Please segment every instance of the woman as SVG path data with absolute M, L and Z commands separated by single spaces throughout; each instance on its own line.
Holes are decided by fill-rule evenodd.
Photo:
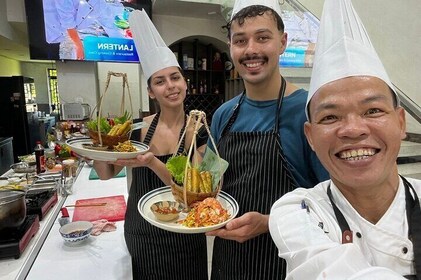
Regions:
M 187 85 L 176 59 L 171 51 L 166 47 L 155 47 L 153 57 L 146 53 L 152 49 L 141 49 L 144 44 L 135 44 L 141 60 L 143 71 L 147 79 L 149 96 L 159 104 L 161 111 L 142 120 L 150 125 L 139 132 L 132 134 L 132 139 L 144 142 L 150 147 L 149 152 L 134 159 L 124 160 L 118 160 L 114 162 L 94 162 L 94 167 L 101 179 L 108 179 L 119 173 L 124 166 L 132 167 L 132 182 L 130 186 L 125 219 L 125 237 L 127 246 L 132 258 L 133 279 L 208 279 L 207 270 L 207 247 L 205 234 L 179 234 L 165 231 L 151 225 L 140 216 L 136 205 L 142 196 L 153 189 L 170 184 L 171 177 L 164 164 L 172 155 L 176 149 L 183 131 L 187 129 L 186 134 L 177 152 L 182 153 L 190 146 L 194 132 L 193 124 L 186 127 L 187 116 L 184 111 L 184 100 L 186 96 Z M 156 33 L 150 36 L 160 36 L 144 11 L 135 13 L 135 17 L 143 22 L 134 22 L 131 18 L 131 24 L 134 37 L 136 43 L 137 34 L 142 34 L 142 40 L 148 40 L 148 31 L 136 29 L 150 25 L 148 30 Z M 199 136 L 197 142 L 200 152 L 204 151 L 207 138 Z
M 186 116 L 183 103 L 186 95 L 187 85 L 179 68 L 173 66 L 161 70 L 153 74 L 148 81 L 148 93 L 150 97 L 158 102 L 161 109 L 159 113 L 146 117 L 142 120 L 150 125 L 142 129 L 141 133 L 133 134 L 131 139 L 140 141 L 150 146 L 149 152 L 134 159 L 126 160 L 121 160 L 111 163 L 95 161 L 93 166 L 101 179 L 108 179 L 119 173 L 124 166 L 133 167 L 132 174 L 132 181 L 129 191 L 125 221 L 125 237 L 127 246 L 132 257 L 133 279 L 178 279 L 207 279 L 207 256 L 206 237 L 202 235 L 178 234 L 162 230 L 151 225 L 140 216 L 136 205 L 142 196 L 153 189 L 170 184 L 171 177 L 164 164 L 174 152 L 184 130 L 187 129 L 186 136 L 182 141 L 178 153 L 182 153 L 190 145 L 193 134 L 193 126 L 186 127 Z M 206 142 L 206 137 L 198 137 L 200 143 L 196 143 L 203 149 Z

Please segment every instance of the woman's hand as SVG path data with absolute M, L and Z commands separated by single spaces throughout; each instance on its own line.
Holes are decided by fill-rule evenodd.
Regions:
M 139 155 L 135 158 L 131 159 L 117 159 L 119 160 L 112 162 L 108 162 L 118 166 L 138 167 L 150 167 L 151 169 L 151 165 L 156 158 L 151 151 L 141 155 Z

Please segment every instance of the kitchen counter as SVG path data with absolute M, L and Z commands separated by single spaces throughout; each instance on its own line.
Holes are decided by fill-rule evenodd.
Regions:
M 12 259 L 0 260 L 0 279 L 33 279 L 37 280 L 58 279 L 90 279 L 94 278 L 105 279 L 131 279 L 131 260 L 125 244 L 124 235 L 124 221 L 116 222 L 117 230 L 113 232 L 105 232 L 98 236 L 90 236 L 89 239 L 79 244 L 65 244 L 59 232 L 60 226 L 58 222 L 59 212 L 62 205 L 75 204 L 76 200 L 83 199 L 119 195 L 124 195 L 127 201 L 127 190 L 126 177 L 116 178 L 105 181 L 88 179 L 91 168 L 85 164 L 82 168 L 73 186 L 74 193 L 66 197 L 59 197 L 59 201 L 40 223 L 40 229 L 18 260 Z M 71 219 L 75 208 L 68 208 Z

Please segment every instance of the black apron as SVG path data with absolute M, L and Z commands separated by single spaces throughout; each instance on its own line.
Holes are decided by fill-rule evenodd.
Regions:
M 282 84 L 278 99 L 274 128 L 270 131 L 264 132 L 231 132 L 230 130 L 237 117 L 239 109 L 244 98 L 244 92 L 231 117 L 223 131 L 218 146 L 218 150 L 222 158 L 229 162 L 229 166 L 224 176 L 222 190 L 232 195 L 237 201 L 239 205 L 238 217 L 248 212 L 255 211 L 269 215 L 272 204 L 283 195 L 296 187 L 295 181 L 290 172 L 281 146 L 279 128 L 281 107 L 286 83 L 282 77 Z M 273 279 L 280 280 L 285 278 L 285 272 L 286 264 L 284 260 L 278 257 L 278 251 L 268 232 L 245 242 L 241 243 L 216 237 L 214 243 L 212 266 L 212 280 L 221 279 L 263 279 L 268 280 Z
M 421 248 L 419 248 L 421 245 L 421 210 L 418 196 L 413 187 L 403 176 L 400 176 L 404 182 L 405 192 L 406 210 L 408 225 L 408 235 L 409 239 L 413 242 L 414 254 L 414 266 L 417 272 L 417 275 L 409 275 L 403 276 L 408 279 L 421 280 L 421 275 L 417 276 L 421 270 Z M 352 243 L 352 239 L 353 233 L 350 227 L 342 213 L 336 205 L 333 200 L 330 184 L 327 189 L 327 194 L 332 205 L 333 210 L 336 218 L 341 229 L 342 235 L 342 244 Z M 412 190 L 414 197 L 410 194 Z
M 126 243 L 132 259 L 132 265 L 133 279 L 149 280 L 176 279 L 184 280 L 188 279 L 208 280 L 207 261 L 207 246 L 205 234 L 178 234 L 163 230 L 151 225 L 145 220 L 141 216 L 138 211 L 137 205 L 140 198 L 149 191 L 165 185 L 152 170 L 146 167 L 133 168 L 132 174 L 133 178 L 129 193 L 125 218 L 124 230 Z M 149 145 L 157 125 L 159 118 L 159 112 L 155 117 L 150 126 L 144 140 L 145 144 Z M 155 156 L 163 162 L 166 162 L 171 155 Z M 181 153 L 184 151 L 184 138 L 178 152 Z M 131 136 L 136 140 L 140 140 L 140 133 Z M 184 130 L 184 126 L 180 133 L 180 138 Z

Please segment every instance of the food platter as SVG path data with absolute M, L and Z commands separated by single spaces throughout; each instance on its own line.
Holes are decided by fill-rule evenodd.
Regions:
M 129 159 L 134 158 L 138 155 L 146 153 L 149 149 L 149 146 L 143 143 L 136 141 L 131 140 L 132 145 L 138 150 L 134 152 L 119 152 L 89 149 L 84 147 L 87 145 L 92 145 L 92 140 L 87 137 L 83 138 L 77 138 L 71 139 L 66 141 L 66 143 L 71 149 L 75 153 L 81 156 L 94 160 L 111 161 L 115 161 L 119 159 Z
M 179 219 L 175 221 L 165 222 L 156 219 L 150 208 L 152 204 L 159 201 L 166 200 L 174 200 L 171 190 L 170 186 L 165 186 L 151 191 L 143 196 L 138 203 L 138 210 L 142 217 L 151 224 L 162 229 L 173 232 L 180 233 L 192 234 L 197 233 L 202 233 L 217 229 L 222 227 L 235 217 L 238 213 L 238 204 L 233 197 L 226 193 L 222 191 L 218 194 L 217 200 L 221 203 L 222 207 L 226 209 L 230 215 L 230 218 L 226 221 L 222 223 L 215 225 L 204 227 L 191 228 L 184 226 L 177 222 L 178 221 L 185 218 L 187 215 L 187 213 L 181 213 Z

